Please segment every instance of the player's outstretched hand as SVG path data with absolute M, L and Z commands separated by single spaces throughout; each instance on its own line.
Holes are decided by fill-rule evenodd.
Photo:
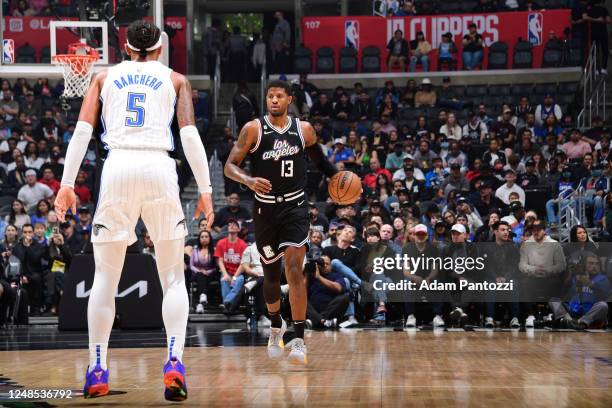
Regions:
M 71 209 L 73 214 L 76 214 L 76 196 L 73 188 L 66 186 L 62 186 L 58 192 L 57 196 L 54 203 L 54 208 L 59 221 L 64 223 L 65 219 L 65 215 L 69 208 Z
M 257 177 L 251 177 L 248 182 L 247 185 L 250 189 L 259 194 L 262 195 L 268 194 L 272 188 L 270 181 L 266 179 Z
M 194 215 L 194 219 L 199 219 L 202 212 L 207 222 L 207 230 L 210 231 L 212 227 L 214 220 L 214 213 L 212 197 L 212 193 L 201 193 L 199 197 L 197 206 Z

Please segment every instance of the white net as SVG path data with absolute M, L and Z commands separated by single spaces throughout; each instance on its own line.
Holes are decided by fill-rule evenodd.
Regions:
M 63 96 L 67 98 L 75 98 L 84 96 L 89 86 L 93 72 L 92 67 L 93 63 L 98 59 L 95 55 L 86 55 L 67 54 L 63 55 L 56 55 L 53 61 L 63 67 L 64 89 Z

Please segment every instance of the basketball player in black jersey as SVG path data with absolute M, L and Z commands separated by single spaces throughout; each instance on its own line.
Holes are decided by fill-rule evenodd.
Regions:
M 307 201 L 304 190 L 306 183 L 306 152 L 322 173 L 331 178 L 338 170 L 325 157 L 311 124 L 288 115 L 288 108 L 292 100 L 291 89 L 287 83 L 282 81 L 272 81 L 267 88 L 267 115 L 249 122 L 243 127 L 226 163 L 224 171 L 226 176 L 249 187 L 255 194 L 253 214 L 254 218 L 256 245 L 261 258 L 264 272 L 264 295 L 271 322 L 271 331 L 268 343 L 268 354 L 270 358 L 281 358 L 284 348 L 283 337 L 287 326 L 280 314 L 280 257 L 285 257 L 285 272 L 289 287 L 289 297 L 296 338 L 290 342 L 289 362 L 295 364 L 307 364 L 307 352 L 304 342 L 304 323 L 307 305 L 307 294 L 303 274 L 304 259 L 308 246 L 309 223 Z M 251 165 L 251 175 L 239 167 L 248 154 Z

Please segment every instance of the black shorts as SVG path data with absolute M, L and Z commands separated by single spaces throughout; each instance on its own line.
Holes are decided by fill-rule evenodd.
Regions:
M 297 200 L 275 203 L 261 202 L 255 197 L 253 211 L 256 247 L 264 264 L 271 264 L 279 260 L 284 255 L 284 248 L 289 246 L 298 247 L 306 245 L 308 251 L 308 239 L 310 223 L 308 216 L 308 205 L 303 195 Z

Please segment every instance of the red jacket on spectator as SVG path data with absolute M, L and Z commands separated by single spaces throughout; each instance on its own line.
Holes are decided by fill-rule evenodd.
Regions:
M 54 178 L 47 180 L 43 178 L 39 178 L 39 182 L 48 186 L 53 192 L 56 195 L 59 190 L 61 186 L 59 181 Z
M 86 204 L 90 202 L 91 200 L 91 193 L 89 189 L 86 185 L 82 184 L 84 185 L 75 184 L 74 189 L 75 194 L 79 197 L 81 205 L 82 204 Z
M 363 181 L 366 186 L 371 189 L 375 189 L 376 187 L 376 181 L 379 174 L 382 173 L 384 174 L 388 181 L 392 181 L 392 176 L 388 169 L 384 169 L 386 168 L 381 168 L 372 173 L 365 175 Z

